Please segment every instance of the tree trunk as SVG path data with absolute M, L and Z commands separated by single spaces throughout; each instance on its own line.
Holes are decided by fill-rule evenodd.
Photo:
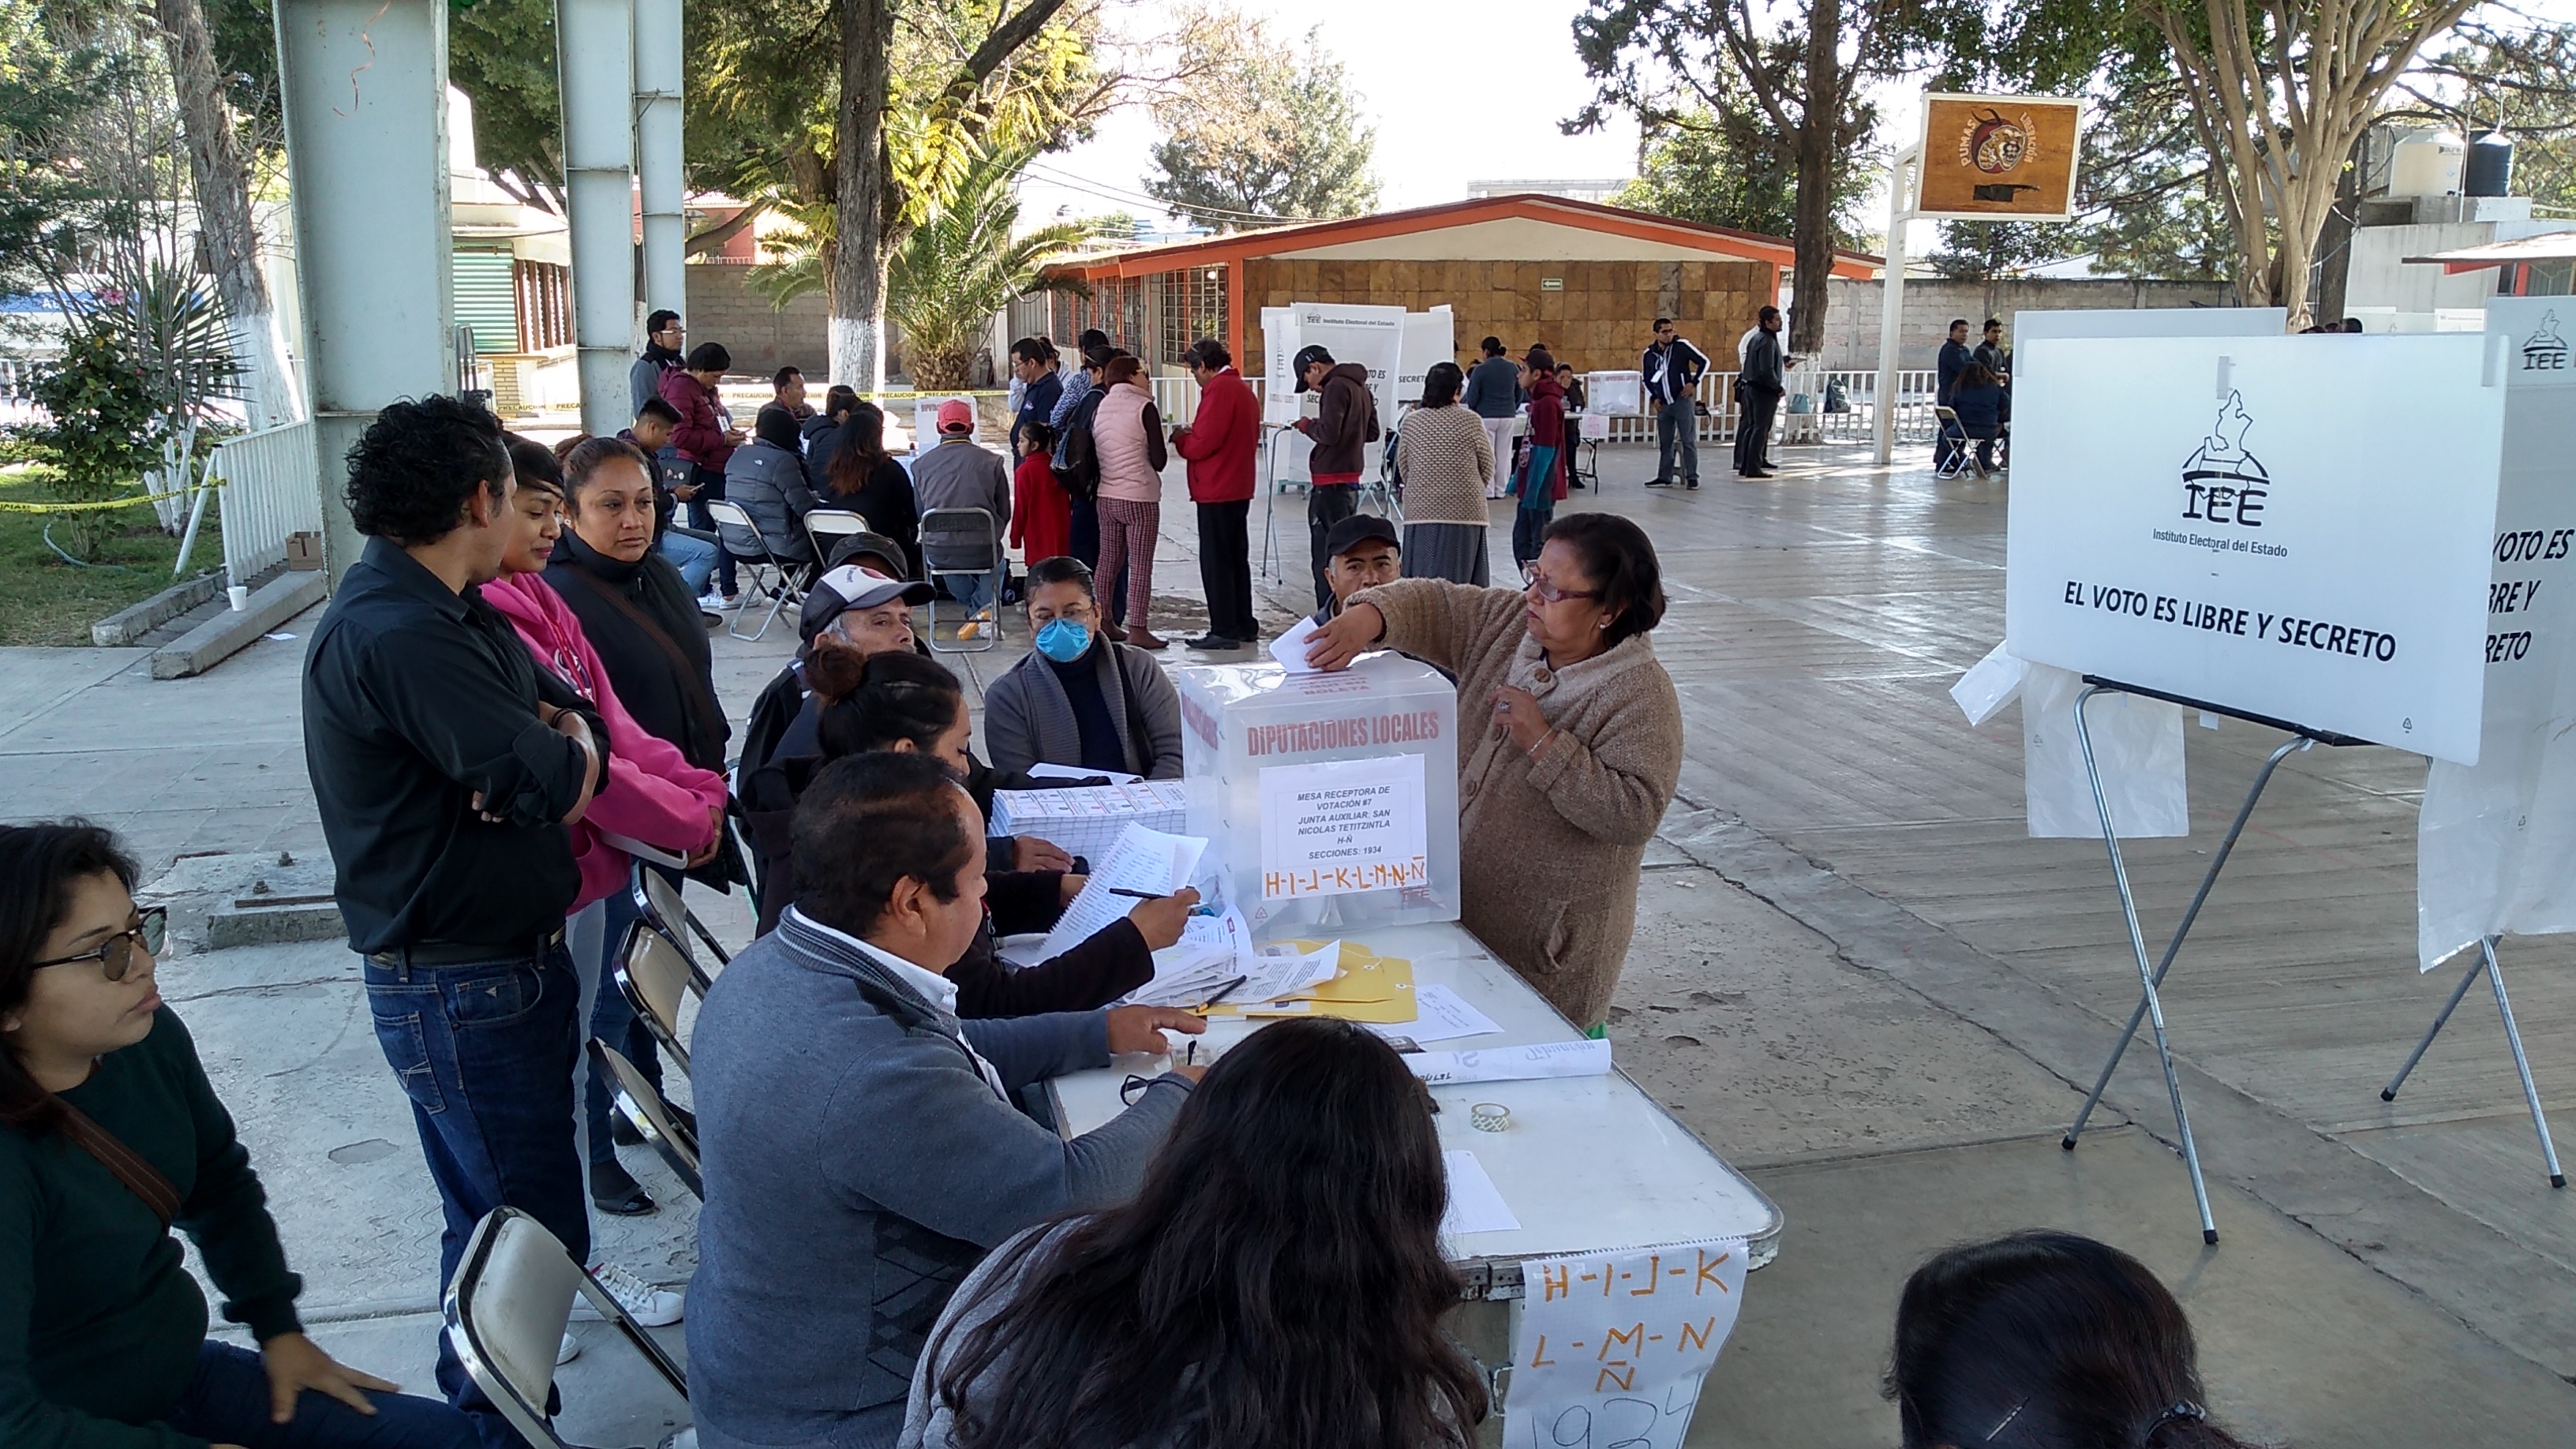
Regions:
M 204 247 L 247 385 L 249 415 L 256 426 L 293 422 L 303 417 L 302 399 L 288 364 L 288 348 L 260 266 L 257 228 L 248 193 L 248 162 L 237 135 L 237 119 L 223 93 L 211 40 L 199 0 L 155 0 L 155 11 L 172 74 L 190 162 Z
M 883 310 L 889 262 L 884 225 L 887 178 L 884 126 L 889 97 L 892 0 L 841 0 L 841 94 L 837 130 L 836 234 L 830 269 L 829 369 L 832 380 L 871 392 L 883 390 L 885 375 Z
M 1797 185 L 1793 215 L 1794 274 L 1788 352 L 1803 359 L 1819 358 L 1823 349 L 1833 253 L 1832 204 L 1841 72 L 1839 54 L 1841 0 L 1813 0 L 1804 93 L 1796 136 Z

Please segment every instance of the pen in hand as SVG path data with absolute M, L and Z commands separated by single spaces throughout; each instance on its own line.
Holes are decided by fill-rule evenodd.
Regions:
M 1108 887 L 1110 894 L 1138 900 L 1157 900 L 1167 898 L 1167 893 L 1159 893 L 1121 887 Z M 1191 907 L 1190 915 L 1212 917 L 1218 914 L 1213 908 L 1203 904 Z

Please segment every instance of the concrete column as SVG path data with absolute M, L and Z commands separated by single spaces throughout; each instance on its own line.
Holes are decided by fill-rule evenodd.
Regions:
M 682 0 L 633 0 L 635 98 L 644 259 L 643 308 L 668 308 L 686 314 L 685 241 L 682 110 L 683 70 Z
M 342 498 L 346 451 L 382 407 L 399 398 L 453 391 L 455 374 L 446 93 L 446 0 L 277 0 L 276 23 L 295 239 L 328 569 L 334 582 L 354 563 L 361 545 Z
M 1881 466 L 1891 463 L 1896 421 L 1896 397 L 1906 258 L 1906 228 L 1912 216 L 1911 202 L 1920 151 L 1910 147 L 1895 158 L 1890 170 L 1890 220 L 1885 249 L 1886 269 L 1882 292 L 1881 340 L 1876 395 L 1873 407 L 1875 461 Z
M 634 159 L 634 57 L 632 0 L 556 0 L 556 23 L 576 338 L 584 430 L 609 437 L 631 420 L 628 377 L 635 320 Z

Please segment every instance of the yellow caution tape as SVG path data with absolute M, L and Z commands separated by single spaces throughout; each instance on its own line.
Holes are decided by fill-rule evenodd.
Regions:
M 96 502 L 35 503 L 0 501 L 0 512 L 52 513 L 107 510 L 157 502 L 221 488 L 226 480 L 218 478 L 205 483 L 154 494 L 144 494 Z

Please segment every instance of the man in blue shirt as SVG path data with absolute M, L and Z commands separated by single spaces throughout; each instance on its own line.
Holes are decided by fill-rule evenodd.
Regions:
M 1939 352 L 1936 363 L 1936 405 L 1950 406 L 1960 376 L 1974 357 L 1968 344 L 1969 322 L 1964 318 L 1956 318 L 1950 322 L 1946 339 Z M 1936 437 L 1935 469 L 1945 464 L 1952 444 L 1946 434 Z
M 1679 337 L 1672 319 L 1665 316 L 1654 320 L 1654 343 L 1644 351 L 1641 363 L 1645 393 L 1657 405 L 1659 458 L 1657 473 L 1647 486 L 1670 486 L 1676 481 L 1675 464 L 1679 452 L 1680 480 L 1690 490 L 1699 487 L 1696 445 L 1696 386 L 1710 363 L 1696 347 Z

